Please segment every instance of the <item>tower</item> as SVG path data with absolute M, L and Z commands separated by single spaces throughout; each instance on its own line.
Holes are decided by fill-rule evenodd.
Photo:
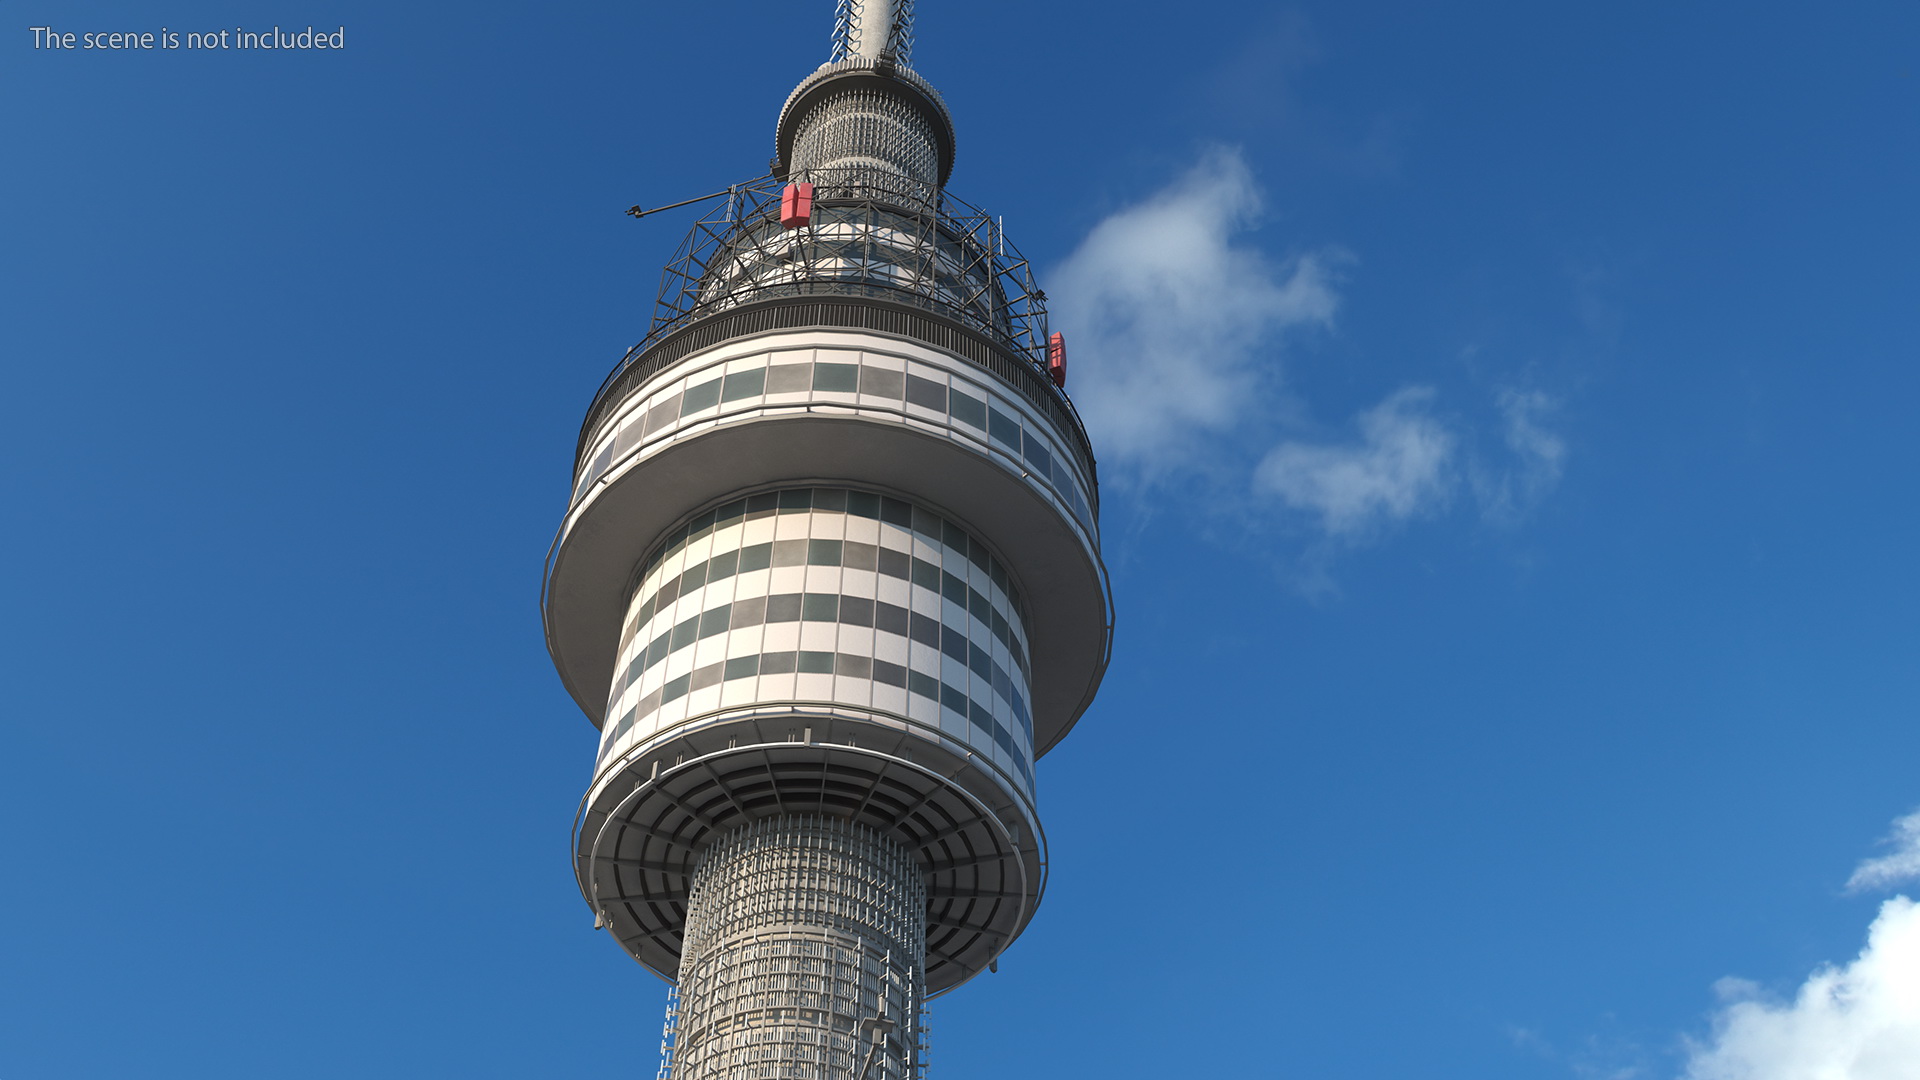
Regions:
M 601 732 L 600 751 L 573 832 L 576 877 L 596 920 L 637 961 L 677 986 L 664 1070 L 678 1080 L 792 1077 L 900 1080 L 921 1075 L 924 1001 L 986 970 L 1032 919 L 1047 873 L 1033 762 L 1064 737 L 1093 698 L 1109 656 L 1112 602 L 1099 552 L 1095 460 L 1065 389 L 1064 343 L 1047 329 L 1043 292 L 996 219 L 946 193 L 956 136 L 943 99 L 911 66 L 912 0 L 839 0 L 831 60 L 800 81 L 778 116 L 772 173 L 716 195 L 665 272 L 651 328 L 598 389 L 579 435 L 573 492 L 545 571 L 543 610 L 548 647 L 564 685 Z

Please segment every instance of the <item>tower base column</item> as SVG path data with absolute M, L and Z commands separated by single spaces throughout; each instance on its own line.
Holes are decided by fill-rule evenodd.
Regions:
M 916 1076 L 925 961 L 926 889 L 921 869 L 910 851 L 871 828 L 825 817 L 789 815 L 755 822 L 723 835 L 705 851 L 693 876 L 679 978 L 679 1032 L 674 1054 L 673 1080 L 911 1080 Z

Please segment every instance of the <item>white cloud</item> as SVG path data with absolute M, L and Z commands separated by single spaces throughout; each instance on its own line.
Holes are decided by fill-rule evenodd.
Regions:
M 1545 425 L 1545 420 L 1559 405 L 1558 399 L 1539 391 L 1503 388 L 1494 400 L 1502 416 L 1503 439 L 1511 459 L 1493 467 L 1477 466 L 1472 473 L 1472 485 L 1486 519 L 1496 524 L 1513 524 L 1523 517 L 1555 487 L 1561 478 L 1566 452 L 1565 439 Z
M 1286 442 L 1273 449 L 1255 470 L 1255 489 L 1274 496 L 1294 509 L 1316 513 L 1326 534 L 1354 538 L 1382 524 L 1405 520 L 1444 503 L 1451 488 L 1456 438 L 1429 411 L 1434 391 L 1425 387 L 1404 388 L 1359 417 L 1360 441 L 1335 445 Z
M 1053 318 L 1069 339 L 1075 399 L 1103 456 L 1153 476 L 1191 463 L 1204 452 L 1204 437 L 1230 431 L 1256 413 L 1277 374 L 1278 335 L 1289 328 L 1330 324 L 1338 303 L 1323 254 L 1278 263 L 1235 239 L 1250 227 L 1260 207 L 1260 193 L 1237 150 L 1208 153 L 1192 170 L 1153 197 L 1103 220 L 1051 276 Z
M 1499 448 L 1483 453 L 1493 431 L 1434 415 L 1435 390 L 1407 385 L 1356 417 L 1357 442 L 1320 442 L 1286 434 L 1312 411 L 1283 386 L 1281 359 L 1294 334 L 1332 326 L 1339 302 L 1332 268 L 1345 260 L 1335 248 L 1278 261 L 1262 252 L 1247 236 L 1261 208 L 1261 193 L 1238 150 L 1214 150 L 1165 189 L 1102 220 L 1051 276 L 1053 321 L 1069 338 L 1073 394 L 1110 480 L 1139 481 L 1166 493 L 1171 478 L 1198 479 L 1214 495 L 1219 484 L 1261 503 L 1306 515 L 1329 541 L 1360 542 L 1389 526 L 1441 510 L 1464 485 L 1487 521 L 1518 522 L 1559 483 L 1568 445 L 1549 423 L 1559 400 L 1541 391 L 1509 388 L 1496 392 Z M 1317 548 L 1322 561 L 1339 545 Z
M 1920 810 L 1894 821 L 1892 834 L 1882 842 L 1894 849 L 1890 854 L 1864 861 L 1855 869 L 1847 884 L 1848 891 L 1857 892 L 1889 888 L 1906 882 L 1920 880 Z
M 1768 1001 L 1751 982 L 1723 979 L 1718 988 L 1729 1003 L 1718 1013 L 1710 1042 L 1690 1044 L 1685 1080 L 1913 1080 L 1920 1075 L 1920 906 L 1903 896 L 1885 901 L 1870 929 L 1867 945 L 1856 959 L 1843 968 L 1825 967 L 1811 974 L 1790 1002 Z

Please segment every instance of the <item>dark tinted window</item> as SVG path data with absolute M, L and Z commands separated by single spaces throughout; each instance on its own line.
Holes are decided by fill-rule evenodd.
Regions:
M 910 374 L 907 377 L 906 400 L 910 403 L 944 413 L 947 409 L 947 388 L 939 383 Z
M 721 380 L 716 378 L 689 388 L 683 396 L 682 415 L 690 414 L 717 405 L 721 390 Z

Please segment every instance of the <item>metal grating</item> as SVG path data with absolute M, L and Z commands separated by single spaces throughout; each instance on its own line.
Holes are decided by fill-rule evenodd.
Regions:
M 926 885 L 913 854 L 876 830 L 824 816 L 798 815 L 761 820 L 723 835 L 704 852 L 693 879 L 679 983 L 679 1025 L 671 1055 L 674 1080 L 780 1080 L 821 1077 L 854 1080 L 910 1080 L 918 1075 L 926 918 Z
M 796 129 L 791 165 L 795 179 L 819 183 L 814 171 L 853 168 L 872 168 L 934 186 L 939 182 L 939 160 L 936 135 L 926 118 L 898 95 L 871 88 L 852 88 L 839 91 L 809 108 Z

